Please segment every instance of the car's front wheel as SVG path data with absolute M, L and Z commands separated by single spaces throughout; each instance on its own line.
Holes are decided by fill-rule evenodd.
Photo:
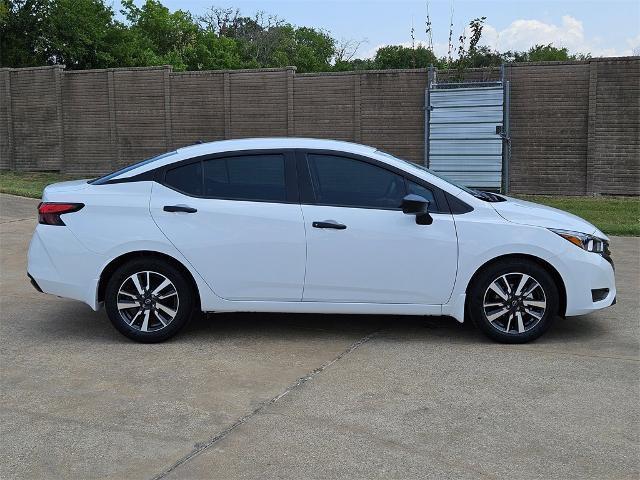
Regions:
M 108 316 L 115 328 L 127 337 L 140 342 L 150 343 L 163 341 L 174 335 L 188 322 L 194 307 L 193 293 L 187 280 L 182 272 L 169 263 L 161 260 L 140 258 L 126 263 L 116 270 L 109 280 L 105 293 L 105 305 Z
M 468 313 L 475 325 L 489 337 L 502 343 L 523 343 L 536 339 L 548 329 L 557 315 L 559 303 L 558 289 L 551 275 L 541 266 L 534 262 L 517 259 L 496 263 L 481 271 L 475 279 L 468 292 Z

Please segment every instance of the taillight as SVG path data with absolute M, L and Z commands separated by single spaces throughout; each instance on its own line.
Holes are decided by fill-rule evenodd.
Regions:
M 76 212 L 85 206 L 81 203 L 69 203 L 47 202 L 43 202 L 38 205 L 39 220 L 39 224 L 64 226 L 66 224 L 61 220 L 61 215 L 69 213 Z

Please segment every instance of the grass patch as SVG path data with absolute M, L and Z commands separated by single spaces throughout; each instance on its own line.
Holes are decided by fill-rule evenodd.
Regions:
M 76 179 L 79 177 L 70 176 L 59 173 L 51 172 L 19 172 L 3 170 L 0 173 L 0 193 L 4 193 L 33 198 L 41 198 L 44 189 L 48 184 Z
M 640 197 L 594 197 L 518 195 L 519 198 L 554 207 L 577 215 L 592 223 L 605 233 L 613 235 L 640 236 Z M 17 172 L 4 170 L 0 172 L 0 192 L 34 198 L 41 198 L 44 187 L 49 184 L 79 178 L 58 173 L 48 172 Z
M 596 197 L 519 195 L 516 197 L 557 208 L 574 214 L 588 221 L 593 224 L 605 233 L 610 235 L 633 236 L 640 236 L 640 197 L 612 197 L 604 196 Z

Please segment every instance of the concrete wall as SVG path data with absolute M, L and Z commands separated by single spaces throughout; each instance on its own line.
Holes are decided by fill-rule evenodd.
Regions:
M 294 68 L 200 72 L 174 72 L 168 67 L 74 71 L 66 71 L 59 66 L 21 69 L 0 69 L 0 168 L 23 170 L 57 170 L 76 175 L 98 175 L 150 156 L 194 142 L 253 136 L 298 136 L 341 139 L 373 145 L 421 164 L 424 158 L 424 91 L 427 81 L 426 70 L 405 70 L 304 74 L 296 74 Z M 511 191 L 516 193 L 640 195 L 640 57 L 565 63 L 518 64 L 506 65 L 505 76 L 511 83 L 511 120 L 512 132 Z M 470 80 L 496 79 L 497 70 L 466 72 Z M 441 81 L 454 74 L 450 72 L 437 72 Z
M 565 63 L 511 64 L 505 70 L 506 79 L 511 81 L 511 135 L 512 139 L 511 186 L 512 192 L 562 194 L 605 194 L 640 195 L 640 59 L 636 57 L 615 59 L 597 59 L 585 62 Z

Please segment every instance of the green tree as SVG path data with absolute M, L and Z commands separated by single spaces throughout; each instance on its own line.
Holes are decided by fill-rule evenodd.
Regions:
M 486 46 L 478 47 L 468 53 L 465 59 L 465 68 L 473 68 L 496 67 L 500 66 L 501 64 L 505 62 L 505 56 L 493 50 Z
M 51 9 L 47 24 L 46 35 L 40 46 L 49 63 L 63 64 L 70 69 L 79 69 L 102 68 L 109 60 L 109 33 L 113 25 L 113 11 L 100 0 L 57 0 L 51 3 Z
M 575 55 L 569 54 L 568 48 L 561 48 L 555 47 L 551 44 L 545 45 L 535 45 L 525 52 L 506 52 L 504 56 L 515 62 L 532 62 L 555 61 L 584 60 L 583 59 L 589 58 L 589 54 L 584 55 L 580 54 Z
M 47 65 L 47 59 L 41 50 L 41 40 L 46 30 L 45 23 L 49 15 L 50 5 L 50 0 L 0 0 L 1 9 L 0 24 L 0 65 L 10 67 L 21 67 Z
M 337 60 L 334 65 L 332 70 L 337 71 L 351 71 L 368 70 L 372 70 L 378 68 L 375 63 L 374 59 L 353 59 L 351 60 Z
M 415 48 L 407 47 L 400 45 L 392 45 L 379 48 L 376 52 L 374 59 L 375 67 L 379 69 L 392 69 L 415 68 L 425 68 L 432 64 L 437 64 L 438 60 L 434 53 L 421 45 Z
M 331 60 L 336 50 L 336 43 L 333 37 L 325 31 L 308 27 L 297 27 L 285 22 L 277 17 L 259 12 L 253 17 L 241 16 L 239 10 L 231 8 L 211 8 L 199 19 L 204 29 L 217 35 L 235 40 L 238 44 L 242 60 L 247 66 L 258 67 L 279 67 L 295 65 L 299 72 L 308 72 L 328 70 L 332 69 Z
M 7 14 L 2 24 L 0 64 L 19 67 L 24 66 L 54 64 L 64 64 L 71 69 L 99 68 L 105 66 L 109 57 L 109 33 L 113 25 L 113 11 L 100 0 L 27 0 L 5 1 Z
M 204 70 L 296 66 L 299 72 L 334 71 L 427 67 L 432 64 L 441 68 L 455 68 L 461 71 L 467 68 L 496 66 L 505 61 L 538 61 L 583 59 L 589 56 L 569 54 L 568 50 L 550 45 L 537 45 L 525 52 L 507 52 L 503 54 L 478 45 L 485 17 L 476 18 L 469 23 L 469 45 L 467 49 L 466 31 L 461 35 L 458 60 L 437 59 L 432 50 L 423 46 L 413 47 L 394 45 L 379 48 L 372 59 L 353 59 L 361 42 L 345 40 L 338 41 L 326 30 L 302 26 L 294 26 L 275 16 L 259 12 L 249 18 L 233 8 L 213 8 L 200 18 L 184 10 L 171 11 L 158 0 L 146 0 L 138 7 L 133 0 L 122 0 L 123 21 L 116 18 L 108 0 L 0 0 L 0 66 L 19 67 L 64 63 L 69 69 L 145 66 L 169 64 L 176 70 Z M 431 21 L 427 19 L 427 37 L 431 32 Z

